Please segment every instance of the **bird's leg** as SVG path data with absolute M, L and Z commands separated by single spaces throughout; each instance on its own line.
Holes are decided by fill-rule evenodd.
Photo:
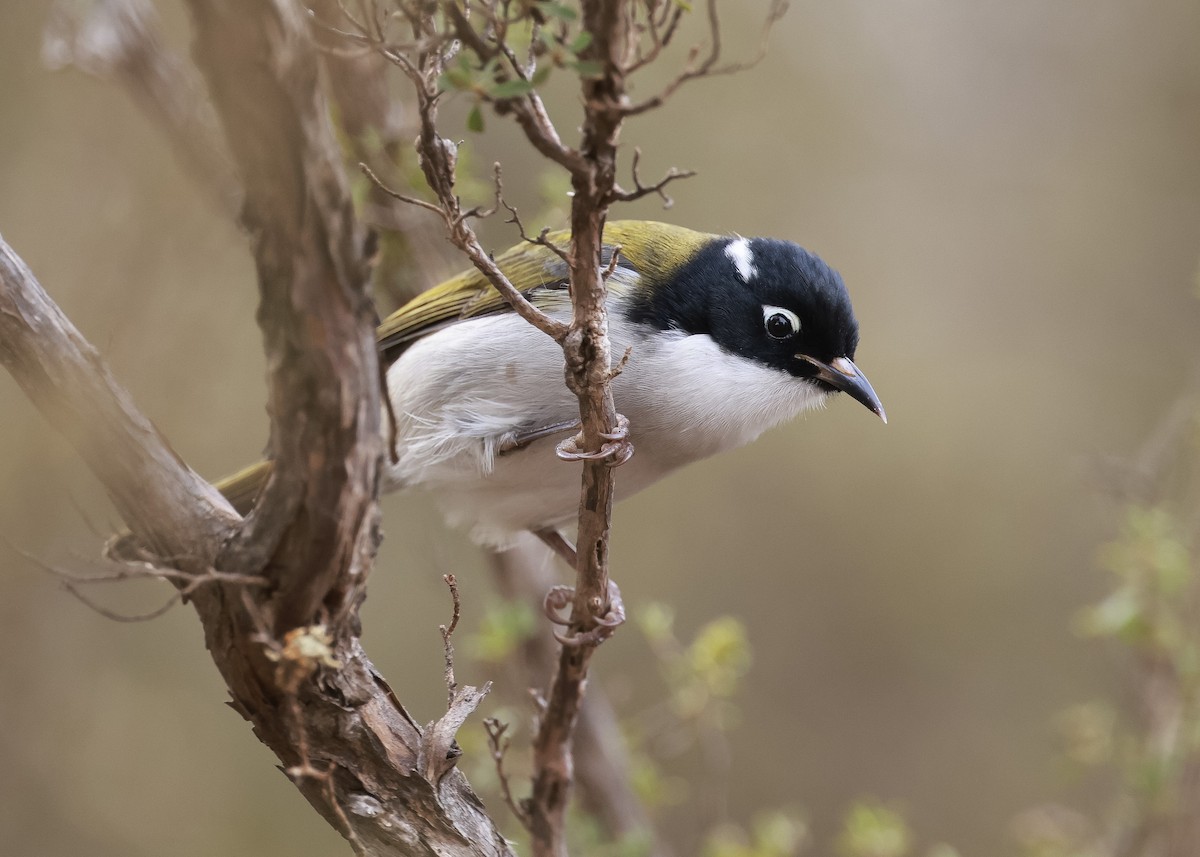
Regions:
M 543 604 L 544 613 L 550 621 L 559 625 L 566 626 L 571 623 L 558 615 L 559 611 L 570 606 L 574 598 L 574 588 L 566 585 L 556 585 L 547 592 Z M 534 531 L 536 536 L 572 569 L 576 567 L 577 553 L 575 548 L 560 531 L 551 528 Z
M 585 644 L 597 645 L 612 635 L 617 627 L 624 623 L 626 615 L 622 596 L 616 583 L 610 579 L 608 583 L 608 607 L 603 615 L 594 617 L 595 627 L 589 631 L 569 636 L 562 635 L 556 632 L 554 636 L 563 646 L 577 646 Z M 560 612 L 571 606 L 575 597 L 575 587 L 559 585 L 549 589 L 543 603 L 543 610 L 548 619 L 555 624 L 566 627 L 571 624 L 570 620 L 562 618 Z M 534 531 L 538 537 L 572 568 L 576 566 L 577 554 L 575 547 L 556 529 Z
M 513 433 L 500 442 L 497 455 L 501 456 L 521 450 L 538 440 L 568 431 L 578 431 L 582 428 L 579 420 L 573 420 Z
M 545 544 L 573 570 L 577 564 L 577 553 L 575 547 L 556 529 L 549 528 L 535 531 L 535 535 Z
M 618 466 L 627 462 L 634 455 L 634 446 L 629 437 L 629 420 L 623 415 L 617 414 L 618 423 L 614 431 L 609 433 L 601 433 L 600 437 L 606 441 L 599 450 L 587 451 L 581 448 L 583 439 L 581 434 L 577 434 L 559 443 L 556 449 L 556 455 L 561 459 L 567 461 L 594 460 L 606 459 L 609 466 Z

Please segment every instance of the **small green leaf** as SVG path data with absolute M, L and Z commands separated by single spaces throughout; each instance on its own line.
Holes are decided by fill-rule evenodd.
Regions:
M 457 62 L 445 70 L 438 80 L 439 91 L 458 90 L 465 90 L 472 87 L 476 74 L 470 63 L 469 59 L 464 55 L 460 55 Z
M 453 90 L 464 90 L 469 88 L 471 83 L 470 75 L 463 72 L 459 69 L 455 68 L 451 68 L 438 77 L 438 88 L 440 92 L 445 92 Z
M 570 52 L 577 55 L 583 51 L 593 43 L 593 35 L 587 31 L 581 31 L 569 45 Z
M 549 77 L 553 68 L 551 65 L 546 64 L 539 67 L 535 72 L 531 79 L 531 83 L 535 87 L 541 86 Z
M 514 79 L 503 81 L 489 88 L 488 93 L 492 98 L 499 100 L 520 97 L 528 94 L 533 91 L 533 84 L 529 81 L 521 79 Z
M 583 78 L 593 78 L 601 76 L 603 72 L 603 66 L 600 62 L 589 60 L 580 60 L 567 64 L 578 73 Z
M 468 130 L 477 133 L 482 133 L 485 128 L 484 120 L 480 105 L 475 104 L 467 115 L 466 123 Z
M 549 0 L 544 0 L 544 2 L 539 3 L 538 7 L 544 15 L 564 21 L 575 21 L 578 17 L 576 10 L 567 5 Z

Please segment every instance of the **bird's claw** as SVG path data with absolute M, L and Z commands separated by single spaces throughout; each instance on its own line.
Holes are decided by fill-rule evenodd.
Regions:
M 614 634 L 616 629 L 625 622 L 626 614 L 622 595 L 615 581 L 608 580 L 608 607 L 605 614 L 591 618 L 594 625 L 590 630 L 568 635 L 555 632 L 554 637 L 564 647 L 597 646 Z M 574 588 L 567 586 L 555 586 L 548 592 L 544 604 L 546 614 L 556 625 L 567 626 L 572 623 L 563 619 L 556 613 L 571 603 L 574 597 Z
M 629 438 L 629 421 L 624 415 L 617 414 L 617 427 L 611 432 L 601 432 L 600 437 L 605 441 L 598 450 L 588 451 L 581 448 L 583 441 L 582 433 L 573 436 L 559 443 L 556 448 L 556 456 L 565 461 L 604 460 L 611 466 L 619 466 L 630 460 L 634 452 L 634 447 Z
M 568 607 L 573 603 L 575 591 L 573 587 L 564 585 L 556 585 L 547 592 L 543 602 L 543 611 L 547 618 L 554 624 L 566 627 L 570 625 L 570 621 L 562 618 L 558 612 Z

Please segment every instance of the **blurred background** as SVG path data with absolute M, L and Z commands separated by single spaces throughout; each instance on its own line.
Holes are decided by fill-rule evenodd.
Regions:
M 1072 703 L 1120 693 L 1126 661 L 1071 630 L 1077 611 L 1104 590 L 1095 553 L 1116 527 L 1105 461 L 1132 453 L 1195 376 L 1200 351 L 1196 278 L 1200 241 L 1200 6 L 1190 0 L 904 0 L 889 2 L 794 3 L 757 69 L 685 87 L 665 109 L 629 124 L 622 139 L 643 149 L 643 177 L 672 165 L 699 170 L 699 177 L 673 186 L 673 210 L 649 201 L 615 212 L 713 231 L 792 238 L 823 256 L 846 277 L 863 330 L 858 360 L 888 408 L 887 427 L 848 400 L 773 432 L 751 447 L 696 466 L 618 507 L 611 565 L 632 610 L 656 600 L 672 606 L 681 638 L 726 613 L 744 623 L 754 652 L 730 735 L 730 818 L 744 822 L 768 806 L 802 810 L 821 839 L 856 799 L 868 795 L 904 811 L 924 842 L 952 842 L 965 855 L 1011 854 L 1013 816 L 1045 801 L 1102 812 L 1104 784 L 1068 776 L 1058 754 L 1055 714 Z M 180 169 L 169 147 L 117 87 L 42 65 L 39 46 L 50 2 L 0 3 L 0 230 L 189 463 L 213 479 L 258 458 L 266 437 L 263 371 L 248 242 Z M 328 855 L 345 849 L 274 767 L 275 761 L 231 710 L 188 607 L 146 623 L 118 624 L 85 607 L 18 551 L 0 548 L 0 849 L 16 855 Z M 367 650 L 420 722 L 444 708 L 439 623 L 449 610 L 441 574 L 459 575 L 466 624 L 477 623 L 492 595 L 483 556 L 416 497 L 385 500 L 386 539 L 364 611 Z M 81 567 L 117 522 L 99 487 L 6 375 L 0 375 L 0 538 L 45 562 Z M 507 185 L 524 212 L 543 210 L 541 164 L 502 120 L 489 118 L 487 137 L 467 136 L 458 104 L 446 120 L 480 164 L 503 158 Z M 622 714 L 634 718 L 664 693 L 644 641 L 631 627 L 602 648 L 597 670 Z M 726 8 L 729 58 L 754 53 L 762 4 L 738 2 Z M 153 608 L 170 594 L 165 583 L 92 593 L 127 613 Z M 167 0 L 158 4 L 177 49 L 187 52 L 187 17 Z M 574 96 L 560 91 L 558 125 L 569 138 L 578 121 Z M 481 230 L 499 250 L 516 239 L 498 219 Z M 459 680 L 480 684 L 497 671 L 463 660 Z M 679 807 L 664 813 L 668 831 L 695 824 Z M 649 94 L 678 54 L 638 85 Z

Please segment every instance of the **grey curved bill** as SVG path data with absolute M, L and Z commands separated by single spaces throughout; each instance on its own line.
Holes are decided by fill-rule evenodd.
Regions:
M 838 390 L 844 392 L 876 414 L 886 424 L 888 419 L 880 400 L 865 376 L 852 361 L 844 357 L 835 358 L 828 364 L 807 355 L 795 354 L 795 358 L 808 362 L 817 369 L 816 377 Z

